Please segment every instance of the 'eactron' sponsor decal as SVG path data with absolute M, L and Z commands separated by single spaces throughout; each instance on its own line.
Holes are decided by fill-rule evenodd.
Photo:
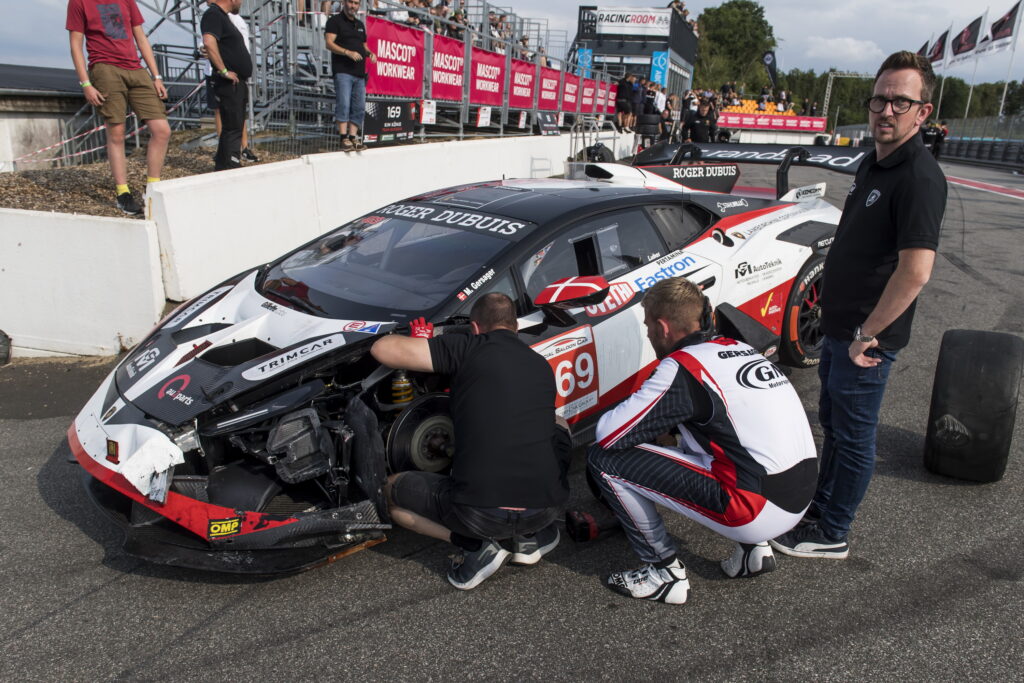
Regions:
M 737 373 L 736 380 L 741 386 L 752 389 L 768 389 L 790 384 L 788 380 L 780 369 L 765 358 L 758 358 L 742 365 Z
M 687 268 L 696 264 L 696 260 L 693 256 L 687 255 L 682 256 L 664 266 L 659 270 L 650 275 L 636 278 L 632 281 L 637 289 L 642 292 L 655 285 L 657 281 L 679 276 L 684 274 Z M 658 261 L 659 266 L 662 260 Z
M 749 204 L 746 199 L 740 199 L 729 202 L 717 202 L 716 205 L 720 212 L 724 214 L 730 208 L 749 207 Z
M 295 365 L 340 347 L 344 344 L 344 337 L 340 334 L 335 334 L 330 336 L 313 341 L 281 353 L 274 357 L 246 370 L 242 374 L 243 378 L 250 381 L 259 381 L 274 376 Z
M 144 372 L 149 366 L 155 362 L 160 355 L 160 349 L 155 347 L 146 351 L 126 365 L 126 370 L 129 377 L 132 378 L 137 374 Z
M 525 223 L 471 212 L 446 209 L 437 212 L 436 208 L 394 204 L 381 209 L 378 213 L 395 215 L 417 220 L 424 220 L 436 223 L 471 228 L 482 231 L 492 232 L 503 235 L 513 235 L 527 225 Z
M 207 305 L 222 294 L 230 290 L 232 286 L 225 286 L 211 291 L 201 297 L 179 313 L 164 326 L 167 328 L 172 328 L 181 324 L 197 311 Z

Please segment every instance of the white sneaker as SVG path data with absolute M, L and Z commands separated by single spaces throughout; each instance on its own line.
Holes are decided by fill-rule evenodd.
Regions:
M 606 585 L 613 591 L 633 598 L 657 601 L 669 604 L 683 604 L 687 601 L 689 586 L 684 567 L 678 559 L 665 568 L 658 568 L 651 564 L 646 565 L 638 569 L 610 574 L 606 579 Z
M 776 568 L 776 562 L 771 548 L 766 541 L 758 544 L 749 544 L 737 543 L 731 556 L 721 562 L 721 566 L 726 575 L 731 578 L 752 577 L 772 571 Z

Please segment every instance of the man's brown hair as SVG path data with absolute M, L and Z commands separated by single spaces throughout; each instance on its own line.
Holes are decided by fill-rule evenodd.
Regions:
M 470 311 L 470 320 L 478 325 L 482 332 L 488 332 L 497 328 L 506 328 L 515 331 L 517 327 L 517 316 L 514 302 L 504 293 L 492 292 L 483 296 L 475 302 Z
M 889 56 L 882 64 L 876 74 L 875 83 L 884 71 L 891 70 L 912 69 L 918 71 L 922 80 L 922 87 L 920 99 L 930 103 L 936 80 L 930 61 L 925 57 L 909 51 L 899 51 Z
M 692 282 L 682 277 L 675 277 L 659 281 L 647 291 L 642 301 L 642 306 L 652 319 L 665 319 L 674 332 L 688 332 L 695 326 L 699 329 L 704 305 L 704 296 L 701 290 Z

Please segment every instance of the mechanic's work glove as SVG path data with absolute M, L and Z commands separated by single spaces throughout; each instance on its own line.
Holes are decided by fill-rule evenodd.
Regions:
M 426 321 L 424 317 L 423 317 L 410 321 L 410 337 L 417 338 L 429 339 L 433 337 L 434 327 L 432 323 Z

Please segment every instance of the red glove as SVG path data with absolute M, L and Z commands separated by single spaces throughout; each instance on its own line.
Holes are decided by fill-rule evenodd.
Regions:
M 414 338 L 430 339 L 433 335 L 434 327 L 432 323 L 426 321 L 424 317 L 412 320 L 410 324 L 410 336 Z

